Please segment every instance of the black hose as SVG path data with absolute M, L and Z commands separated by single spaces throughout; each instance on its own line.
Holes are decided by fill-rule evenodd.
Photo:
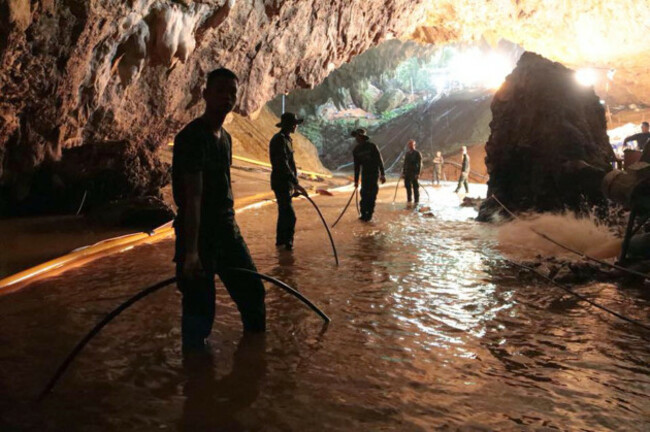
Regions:
M 231 271 L 249 274 L 252 275 L 257 276 L 262 279 L 272 283 L 281 288 L 301 301 L 322 318 L 326 325 L 332 321 L 328 316 L 308 299 L 299 292 L 285 283 L 277 279 L 267 275 L 243 268 L 230 268 L 225 271 Z
M 312 205 L 318 214 L 327 232 L 332 248 L 336 264 L 338 267 L 339 263 L 338 254 L 336 248 L 330 229 L 319 208 L 315 202 L 306 194 L 302 194 Z
M 333 229 L 341 219 L 347 210 L 352 200 L 356 194 L 357 190 L 357 187 L 355 187 L 347 203 L 344 207 L 341 213 L 336 220 L 332 225 Z
M 140 300 L 167 286 L 176 282 L 176 277 L 172 277 L 156 284 L 143 290 L 120 305 L 112 311 L 105 317 L 87 334 L 82 338 L 58 368 L 55 373 L 39 396 L 39 401 L 45 398 L 50 392 L 75 358 L 82 350 L 102 329 L 122 312 Z
M 39 396 L 38 400 L 41 401 L 49 394 L 70 365 L 87 344 L 107 325 L 121 313 L 137 302 L 163 288 L 176 282 L 178 278 L 172 277 L 144 289 L 120 305 L 103 318 L 93 329 L 82 338 L 57 369 L 55 373 Z M 327 326 L 332 320 L 321 310 L 303 295 L 285 283 L 277 279 L 267 275 L 250 270 L 241 268 L 229 268 L 225 271 L 239 272 L 257 276 L 261 279 L 268 281 L 281 288 L 298 299 L 305 304 L 322 318 Z
M 87 188 L 84 192 L 83 196 L 77 211 L 76 213 L 77 217 L 80 213 L 82 209 L 86 199 L 87 195 Z

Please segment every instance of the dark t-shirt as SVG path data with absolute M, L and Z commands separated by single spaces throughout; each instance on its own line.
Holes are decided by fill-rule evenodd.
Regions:
M 624 143 L 625 144 L 630 141 L 636 141 L 639 150 L 643 151 L 646 145 L 646 144 L 650 139 L 650 133 L 646 133 L 642 132 L 634 135 L 629 136 L 625 138 Z
M 272 189 L 287 189 L 294 185 L 298 184 L 297 175 L 297 171 L 294 156 L 293 144 L 291 138 L 280 131 L 274 136 L 270 142 L 269 150 L 272 167 L 271 180 L 271 185 Z
M 359 144 L 354 148 L 353 153 L 355 176 L 355 181 L 359 181 L 359 175 L 360 173 L 363 181 L 377 182 L 379 173 L 384 176 L 384 166 L 382 157 L 377 146 L 373 143 L 367 140 L 364 144 Z
M 463 174 L 468 174 L 470 171 L 470 158 L 468 154 L 463 154 L 462 163 L 461 169 Z
M 410 150 L 406 153 L 404 162 L 403 171 L 404 176 L 419 176 L 421 172 L 421 166 L 422 158 L 420 152 L 416 150 Z
M 217 243 L 218 225 L 234 215 L 234 202 L 231 185 L 230 168 L 232 157 L 232 147 L 230 135 L 222 128 L 218 139 L 203 118 L 198 118 L 191 122 L 175 137 L 173 153 L 172 174 L 172 186 L 174 199 L 178 209 L 178 213 L 174 223 L 177 237 L 176 244 L 176 262 L 183 258 L 185 244 L 184 221 L 186 195 L 181 181 L 182 175 L 202 173 L 202 189 L 201 210 L 199 232 L 199 254 L 204 257 L 208 254 L 212 254 Z

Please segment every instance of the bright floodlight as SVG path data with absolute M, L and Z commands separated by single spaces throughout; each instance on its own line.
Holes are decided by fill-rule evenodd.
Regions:
M 592 69 L 587 68 L 578 70 L 575 74 L 576 79 L 578 83 L 584 86 L 592 86 L 596 83 L 597 79 L 596 72 Z
M 453 57 L 449 66 L 450 76 L 463 87 L 480 87 L 490 89 L 497 89 L 501 86 L 508 74 L 510 74 L 514 67 L 513 62 L 505 56 L 494 52 L 490 53 L 486 53 L 476 48 L 456 53 Z
M 485 62 L 482 68 L 483 82 L 486 87 L 492 89 L 498 89 L 503 83 L 514 67 L 509 60 L 503 56 L 498 54 L 493 53 L 485 57 Z

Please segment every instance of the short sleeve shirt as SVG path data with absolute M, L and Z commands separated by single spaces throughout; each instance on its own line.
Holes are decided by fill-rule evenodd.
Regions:
M 175 222 L 175 226 L 177 234 L 177 255 L 184 246 L 183 217 L 185 213 L 186 199 L 185 193 L 181 180 L 183 175 L 201 173 L 202 179 L 201 218 L 199 230 L 199 249 L 204 242 L 212 244 L 217 231 L 216 225 L 223 216 L 232 216 L 234 203 L 231 185 L 230 169 L 232 158 L 232 147 L 230 135 L 222 128 L 219 139 L 202 118 L 198 118 L 191 122 L 175 137 L 173 153 L 172 174 L 172 186 L 174 199 L 178 208 L 178 215 Z

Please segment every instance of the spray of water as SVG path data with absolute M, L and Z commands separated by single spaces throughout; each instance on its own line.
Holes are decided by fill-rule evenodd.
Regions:
M 573 254 L 541 237 L 532 230 L 534 230 L 547 235 L 558 242 L 580 251 L 595 258 L 603 259 L 616 257 L 620 250 L 621 240 L 608 227 L 601 224 L 592 216 L 584 217 L 578 217 L 575 213 L 569 212 L 561 214 L 530 214 L 524 215 L 519 219 L 503 223 L 499 226 L 497 236 L 500 250 L 509 257 L 515 259 L 533 259 L 539 255 L 543 257 L 560 257 L 567 260 L 581 260 L 578 256 Z

